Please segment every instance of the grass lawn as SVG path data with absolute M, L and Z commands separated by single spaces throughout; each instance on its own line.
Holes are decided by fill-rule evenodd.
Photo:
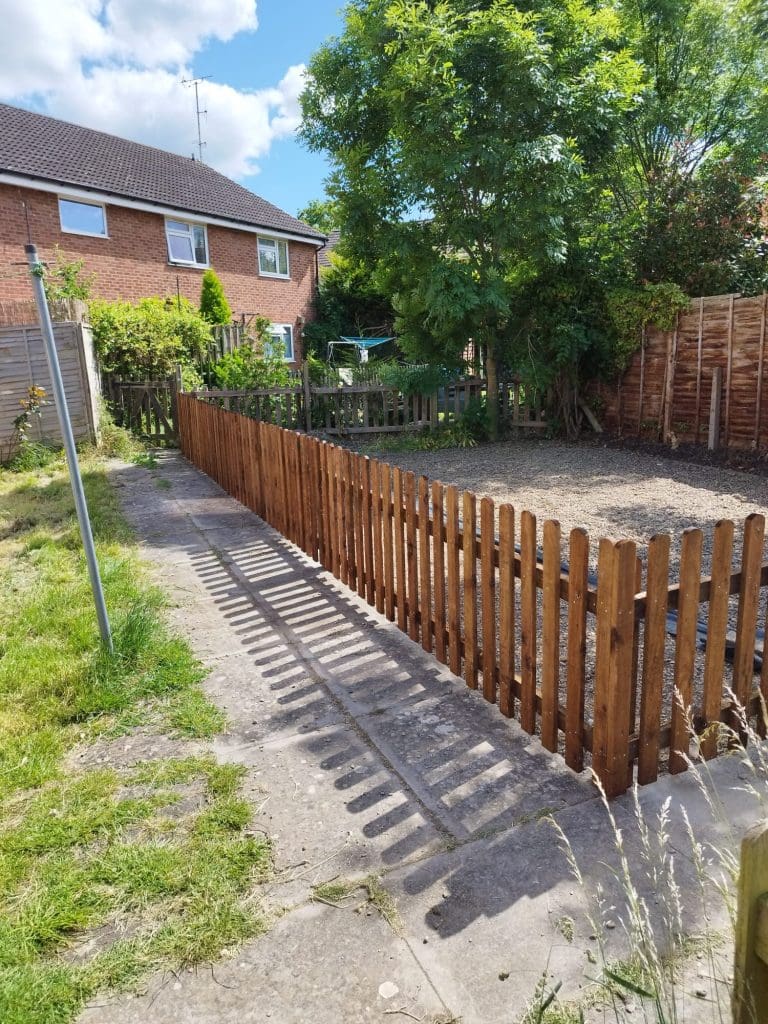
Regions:
M 0 1020 L 5 1024 L 51 1024 L 70 1021 L 96 992 L 130 986 L 151 969 L 183 966 L 211 959 L 266 927 L 253 896 L 255 884 L 269 873 L 271 857 L 267 841 L 248 833 L 251 806 L 239 796 L 241 768 L 217 764 L 200 741 L 223 729 L 223 716 L 206 700 L 199 685 L 204 673 L 183 640 L 168 633 L 163 621 L 163 595 L 148 579 L 98 456 L 83 457 L 84 478 L 115 641 L 113 657 L 102 651 L 64 461 L 25 471 L 0 470 L 0 819 Z M 123 764 L 108 753 L 125 734 L 152 735 L 172 755 Z

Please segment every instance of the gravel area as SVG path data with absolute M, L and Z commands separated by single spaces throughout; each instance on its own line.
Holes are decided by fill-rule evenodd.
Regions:
M 719 519 L 730 518 L 736 523 L 737 546 L 743 519 L 753 511 L 768 515 L 768 478 L 714 466 L 695 465 L 613 447 L 571 444 L 552 441 L 522 440 L 483 445 L 473 449 L 452 449 L 438 452 L 382 453 L 381 458 L 408 470 L 492 497 L 498 503 L 507 502 L 536 514 L 540 531 L 545 519 L 558 519 L 564 535 L 576 525 L 586 528 L 595 554 L 600 537 L 633 539 L 642 546 L 656 533 L 669 532 L 673 537 L 673 576 L 680 534 L 688 527 L 700 527 L 704 534 L 704 572 L 709 571 L 712 528 Z
M 670 581 L 677 580 L 680 538 L 685 528 L 696 527 L 703 529 L 703 574 L 709 573 L 713 528 L 719 519 L 732 519 L 736 525 L 734 569 L 739 565 L 743 520 L 753 511 L 768 516 L 768 478 L 720 466 L 688 463 L 659 454 L 622 449 L 610 444 L 570 444 L 554 441 L 522 440 L 435 452 L 377 453 L 369 443 L 366 452 L 408 470 L 494 498 L 497 505 L 507 501 L 518 510 L 528 509 L 536 515 L 540 541 L 544 520 L 559 519 L 563 536 L 563 558 L 567 559 L 567 534 L 573 527 L 585 527 L 591 540 L 591 564 L 595 568 L 600 537 L 634 539 L 638 544 L 638 552 L 645 561 L 645 544 L 656 532 L 672 534 Z M 664 676 L 664 721 L 669 721 L 674 695 L 675 640 L 668 636 Z M 586 714 L 591 720 L 594 695 L 595 647 L 594 616 L 588 616 Z M 700 703 L 705 654 L 698 652 L 695 661 L 694 703 Z M 561 699 L 565 704 L 566 633 L 564 613 L 561 622 Z M 730 625 L 736 627 L 738 597 L 730 600 Z M 765 623 L 767 593 L 762 594 L 758 623 Z M 731 685 L 730 666 L 726 666 L 723 688 Z M 517 654 L 519 658 L 519 599 L 517 595 Z M 707 605 L 700 607 L 700 619 L 706 621 Z M 539 629 L 537 656 L 541 657 L 541 633 Z M 642 672 L 642 627 L 639 664 Z

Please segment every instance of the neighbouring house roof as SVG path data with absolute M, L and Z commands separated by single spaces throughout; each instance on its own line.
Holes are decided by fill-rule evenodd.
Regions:
M 339 230 L 334 229 L 328 235 L 326 243 L 318 252 L 318 262 L 320 266 L 331 266 L 330 255 L 339 243 L 341 234 Z
M 316 243 L 324 241 L 326 236 L 199 161 L 9 105 L 0 104 L 0 173 L 34 178 L 66 187 L 71 186 L 167 207 L 193 214 L 218 218 L 240 224 L 298 235 Z

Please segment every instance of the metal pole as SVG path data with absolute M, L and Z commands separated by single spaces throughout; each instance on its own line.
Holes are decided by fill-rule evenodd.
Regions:
M 40 318 L 42 334 L 52 383 L 55 402 L 69 470 L 79 526 L 84 548 L 102 643 L 112 653 L 113 647 L 109 620 L 104 598 L 88 511 L 77 456 L 75 444 L 54 337 L 53 328 L 45 294 L 42 276 L 42 265 L 39 261 L 35 244 L 26 244 L 25 248 L 37 307 Z

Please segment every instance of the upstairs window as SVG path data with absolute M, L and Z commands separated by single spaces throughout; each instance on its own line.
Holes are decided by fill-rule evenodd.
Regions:
M 170 262 L 193 266 L 208 267 L 208 253 L 206 229 L 204 225 L 195 223 L 166 219 L 165 224 L 169 258 Z
M 289 278 L 289 267 L 288 246 L 287 241 L 264 237 L 258 237 L 258 261 L 259 271 L 262 276 L 281 278 Z
M 294 361 L 293 332 L 292 324 L 271 324 L 269 330 L 270 346 L 274 346 L 273 351 L 278 352 L 280 350 L 285 361 Z
M 107 228 L 105 207 L 101 204 L 63 198 L 59 198 L 58 202 L 61 228 L 64 232 L 101 237 L 107 237 Z

